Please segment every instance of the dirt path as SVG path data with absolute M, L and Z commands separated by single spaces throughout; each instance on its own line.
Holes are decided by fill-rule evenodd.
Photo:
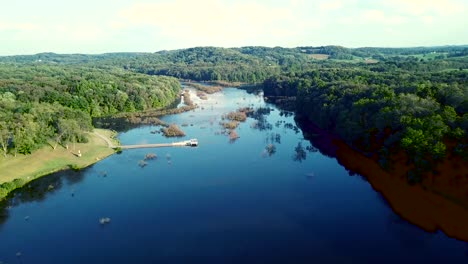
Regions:
M 108 138 L 102 135 L 95 131 L 93 133 L 97 136 L 104 140 L 107 144 L 109 148 L 115 148 L 115 146 L 112 141 Z

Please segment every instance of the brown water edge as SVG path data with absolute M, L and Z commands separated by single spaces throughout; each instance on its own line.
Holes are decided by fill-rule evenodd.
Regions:
M 468 189 L 467 181 L 461 181 L 459 176 L 468 173 L 468 164 L 462 160 L 450 158 L 443 163 L 437 165 L 438 175 L 431 175 L 425 178 L 421 184 L 410 185 L 406 179 L 408 167 L 400 156 L 392 171 L 386 171 L 374 160 L 353 149 L 340 139 L 322 130 L 309 121 L 302 119 L 297 119 L 298 126 L 302 129 L 304 136 L 309 141 L 325 155 L 336 158 L 338 162 L 348 170 L 359 174 L 366 178 L 373 188 L 384 197 L 394 212 L 404 219 L 428 232 L 443 231 L 447 236 L 468 242 L 468 198 L 465 194 Z

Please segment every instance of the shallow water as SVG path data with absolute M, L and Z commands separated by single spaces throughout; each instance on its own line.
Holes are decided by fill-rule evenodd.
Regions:
M 441 233 L 428 233 L 402 219 L 391 210 L 387 203 L 362 177 L 352 176 L 334 159 L 321 154 L 303 138 L 302 132 L 296 128 L 293 117 L 264 102 L 262 97 L 236 89 L 227 88 L 221 93 L 209 95 L 209 100 L 201 101 L 193 94 L 192 99 L 204 108 L 182 114 L 163 117 L 164 121 L 181 125 L 187 136 L 179 140 L 197 138 L 200 144 L 196 149 L 188 147 L 126 150 L 121 154 L 112 156 L 80 172 L 63 172 L 49 176 L 32 183 L 5 202 L 0 213 L 0 260 L 4 263 L 110 263 L 209 262 L 218 263 L 247 261 L 252 262 L 280 261 L 317 263 L 407 263 L 411 261 L 431 263 L 468 263 L 468 244 L 448 237 Z M 237 129 L 240 138 L 233 143 L 221 130 L 221 116 L 242 106 L 267 106 L 273 109 L 265 118 L 262 126 L 255 126 L 257 120 L 250 118 Z M 160 127 L 145 126 L 121 133 L 119 138 L 123 144 L 155 143 L 177 141 L 150 133 Z M 157 154 L 158 159 L 147 161 L 148 165 L 142 168 L 138 164 L 148 152 Z M 265 149 L 268 144 L 274 144 L 276 152 L 269 154 Z M 109 217 L 111 222 L 100 225 L 100 219 Z

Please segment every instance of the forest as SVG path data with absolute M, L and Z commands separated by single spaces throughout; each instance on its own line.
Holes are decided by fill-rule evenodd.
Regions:
M 48 142 L 63 142 L 73 140 L 85 140 L 80 131 L 91 130 L 91 119 L 126 112 L 139 112 L 149 109 L 164 108 L 174 101 L 180 89 L 179 80 L 239 82 L 261 86 L 267 98 L 288 98 L 297 114 L 306 118 L 322 129 L 337 135 L 354 148 L 368 155 L 377 155 L 382 166 L 389 166 L 392 155 L 399 151 L 405 151 L 417 168 L 416 174 L 430 168 L 433 162 L 447 157 L 449 152 L 468 158 L 468 46 L 452 46 L 401 48 L 374 48 L 368 47 L 352 49 L 338 46 L 287 48 L 248 47 L 234 48 L 200 47 L 151 53 L 113 53 L 96 55 L 43 53 L 34 55 L 0 57 L 0 145 L 5 153 L 27 153 Z
M 395 153 L 402 149 L 408 154 L 420 173 L 430 169 L 434 161 L 446 158 L 449 151 L 468 158 L 468 142 L 467 138 L 468 128 L 468 71 L 451 71 L 423 73 L 400 71 L 377 72 L 365 69 L 338 69 L 314 70 L 297 75 L 285 75 L 268 78 L 264 83 L 265 96 L 292 96 L 296 98 L 295 105 L 297 113 L 306 117 L 320 128 L 335 134 L 353 147 L 369 155 L 377 154 L 382 166 L 388 165 L 389 158 Z
M 180 90 L 180 84 L 176 78 L 161 76 L 152 76 L 135 73 L 116 68 L 95 68 L 80 66 L 70 66 L 38 64 L 32 65 L 26 64 L 0 64 L 0 144 L 4 157 L 8 154 L 27 154 L 44 145 L 48 144 L 56 148 L 58 144 L 66 144 L 70 142 L 86 142 L 86 132 L 92 130 L 92 118 L 112 115 L 122 112 L 133 112 L 165 107 L 173 102 L 177 97 Z

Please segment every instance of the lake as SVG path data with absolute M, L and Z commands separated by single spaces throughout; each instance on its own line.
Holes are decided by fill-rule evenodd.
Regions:
M 201 100 L 193 94 L 192 100 L 202 107 L 193 111 L 161 118 L 168 123 L 177 123 L 188 136 L 180 139 L 169 139 L 156 132 L 160 127 L 144 126 L 120 133 L 119 138 L 122 144 L 162 143 L 197 138 L 200 146 L 193 148 L 187 147 L 125 150 L 79 172 L 65 171 L 45 177 L 18 191 L 0 206 L 0 262 L 6 263 L 194 263 L 284 262 L 293 263 L 468 263 L 468 243 L 447 237 L 443 232 L 429 233 L 403 219 L 392 211 L 386 200 L 360 175 L 352 175 L 334 158 L 322 154 L 303 134 L 296 124 L 293 115 L 265 102 L 262 95 L 227 87 L 223 92 L 208 95 L 208 100 Z M 264 107 L 254 118 L 250 117 L 236 129 L 240 137 L 232 143 L 219 124 L 223 114 L 247 106 L 255 108 Z M 157 160 L 146 160 L 147 166 L 138 166 L 148 153 L 157 154 Z

